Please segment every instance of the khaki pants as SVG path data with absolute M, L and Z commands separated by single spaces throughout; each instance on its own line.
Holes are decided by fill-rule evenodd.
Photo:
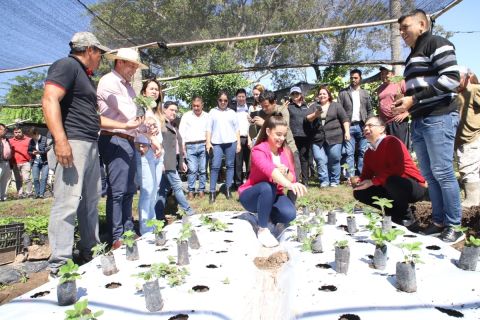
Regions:
M 17 192 L 19 196 L 26 194 L 27 196 L 32 194 L 32 189 L 31 170 L 31 166 L 30 162 L 26 162 L 21 164 L 17 164 L 13 166 L 13 172 L 15 180 Z M 25 184 L 25 191 L 23 188 Z
M 457 158 L 459 170 L 463 183 L 473 183 L 480 182 L 480 138 L 477 139 L 469 143 L 464 144 L 458 147 L 456 151 Z

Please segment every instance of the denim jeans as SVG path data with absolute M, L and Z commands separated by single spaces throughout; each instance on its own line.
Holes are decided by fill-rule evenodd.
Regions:
M 169 170 L 164 172 L 160 184 L 158 201 L 155 208 L 157 219 L 161 220 L 165 218 L 165 214 L 164 212 L 166 205 L 168 191 L 171 187 L 175 197 L 181 209 L 182 209 L 189 215 L 194 214 L 193 210 L 190 206 L 186 198 L 182 188 L 182 182 L 177 170 Z
M 413 119 L 411 126 L 413 147 L 418 159 L 420 169 L 422 174 L 428 182 L 428 190 L 432 206 L 432 218 L 435 223 L 447 226 L 461 224 L 461 217 L 460 192 L 458 183 L 454 173 L 453 162 L 454 146 L 454 142 L 456 131 L 459 121 L 458 113 L 456 111 L 448 114 L 435 116 L 428 116 L 421 118 Z
M 40 159 L 36 158 L 33 162 L 32 167 L 32 173 L 33 183 L 36 197 L 37 196 L 43 196 L 45 192 L 47 181 L 49 169 L 48 164 L 47 162 L 44 162 Z
M 192 144 L 186 144 L 186 157 L 188 169 L 187 179 L 188 183 L 188 192 L 195 192 L 195 187 L 197 176 L 199 180 L 199 186 L 198 191 L 205 191 L 206 181 L 206 149 L 205 142 L 200 143 Z
M 326 186 L 330 184 L 340 184 L 340 162 L 341 156 L 342 144 L 336 144 L 330 145 L 325 142 L 321 148 L 318 144 L 313 144 L 312 148 L 315 161 L 317 164 L 317 170 L 321 186 Z
M 155 208 L 158 198 L 158 192 L 162 175 L 163 167 L 163 163 L 157 157 L 156 159 L 153 152 L 150 147 L 147 152 L 142 156 L 138 150 L 135 151 L 137 175 L 136 173 L 137 184 L 140 188 L 140 191 L 138 203 L 138 212 L 139 216 L 140 232 L 142 235 L 148 232 L 152 232 L 154 227 L 147 227 L 146 222 L 156 217 L 155 212 Z
M 235 158 L 237 142 L 236 141 L 231 143 L 217 144 L 213 144 L 213 156 L 211 168 L 210 183 L 210 192 L 216 192 L 216 185 L 222 161 L 223 154 L 225 156 L 226 172 L 226 187 L 229 188 L 232 186 L 233 181 Z
M 347 172 L 347 177 L 349 177 L 353 174 L 360 175 L 362 171 L 364 154 L 366 150 L 367 146 L 367 141 L 363 134 L 363 124 L 357 123 L 350 126 L 350 135 L 351 137 L 349 141 L 344 142 L 344 151 L 346 154 L 346 162 L 349 167 L 349 172 Z M 356 169 L 356 173 L 354 170 L 355 166 L 355 156 L 356 144 L 358 144 L 358 157 Z
M 132 219 L 132 211 L 133 197 L 136 192 L 135 178 L 136 166 L 134 144 L 126 139 L 116 136 L 100 135 L 98 143 L 101 157 L 106 167 L 107 179 L 107 194 L 106 207 L 107 225 L 109 229 L 109 236 L 112 242 L 119 240 L 124 231 L 124 226 L 127 221 Z M 100 168 L 97 157 L 96 163 L 98 168 Z
M 243 191 L 240 195 L 239 199 L 243 207 L 250 212 L 258 214 L 258 225 L 263 228 L 267 227 L 269 220 L 273 223 L 288 223 L 296 218 L 296 209 L 294 204 L 286 195 L 280 194 L 282 195 L 277 194 L 277 188 L 275 184 L 266 182 L 260 182 Z

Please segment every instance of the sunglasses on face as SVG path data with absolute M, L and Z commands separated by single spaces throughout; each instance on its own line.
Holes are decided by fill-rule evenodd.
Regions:
M 222 99 L 218 99 L 218 102 L 222 103 L 226 103 L 229 101 L 225 99 L 226 100 Z

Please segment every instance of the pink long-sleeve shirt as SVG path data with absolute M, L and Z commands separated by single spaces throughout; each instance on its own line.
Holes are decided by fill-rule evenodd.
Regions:
M 133 100 L 136 96 L 135 92 L 131 84 L 115 71 L 112 71 L 101 78 L 98 85 L 97 92 L 97 96 L 99 111 L 101 115 L 120 122 L 125 123 L 136 118 L 137 108 Z M 124 133 L 135 137 L 138 130 L 134 129 L 130 130 L 116 129 L 114 130 L 107 130 L 110 131 Z
M 272 152 L 267 140 L 253 147 L 251 154 L 251 165 L 249 177 L 245 183 L 239 187 L 238 191 L 241 195 L 243 191 L 260 182 L 266 182 L 273 183 L 272 173 L 276 166 L 273 162 Z M 280 156 L 280 162 L 288 167 L 293 176 L 295 177 L 295 172 L 293 159 L 293 155 L 289 149 L 284 147 L 277 150 Z M 277 194 L 283 194 L 283 186 L 278 184 L 277 185 Z

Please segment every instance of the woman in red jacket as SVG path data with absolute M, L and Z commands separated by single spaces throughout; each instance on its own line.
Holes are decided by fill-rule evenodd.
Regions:
M 295 180 L 293 154 L 285 143 L 288 126 L 281 114 L 275 113 L 265 120 L 251 154 L 251 166 L 249 178 L 239 189 L 241 203 L 245 209 L 253 213 L 257 213 L 259 228 L 257 236 L 261 244 L 266 247 L 273 247 L 279 244 L 267 227 L 269 220 L 274 224 L 279 223 L 286 224 L 295 219 L 296 209 L 294 204 L 284 193 L 285 189 L 291 190 L 296 196 L 301 196 L 307 192 L 306 187 Z

